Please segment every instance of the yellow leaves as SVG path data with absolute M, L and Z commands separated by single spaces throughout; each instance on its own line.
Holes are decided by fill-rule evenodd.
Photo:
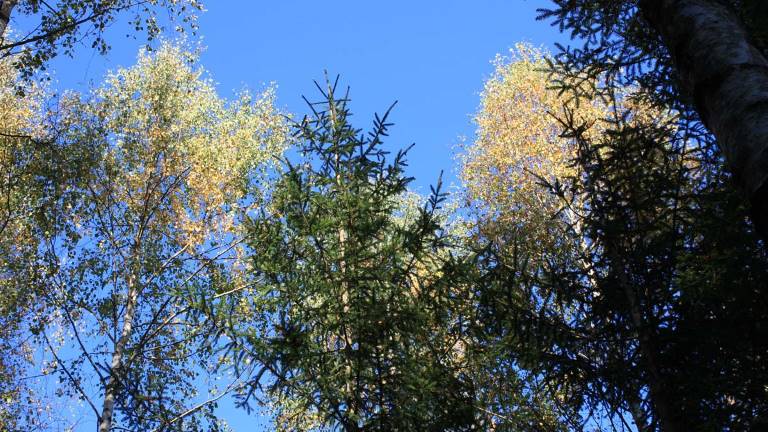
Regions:
M 476 138 L 461 157 L 461 178 L 466 189 L 467 199 L 478 214 L 484 234 L 493 238 L 512 234 L 528 245 L 528 251 L 534 254 L 542 252 L 556 243 L 556 233 L 551 216 L 559 205 L 540 183 L 541 179 L 562 178 L 573 174 L 569 162 L 576 149 L 571 141 L 559 137 L 561 130 L 555 116 L 560 115 L 569 102 L 550 87 L 544 51 L 525 44 L 518 44 L 508 57 L 497 56 L 493 63 L 495 72 L 485 84 L 481 97 L 481 106 L 475 118 L 477 126 Z M 608 113 L 601 103 L 583 103 L 577 108 L 577 114 L 584 122 L 593 123 Z
M 0 267 L 2 267 L 25 247 L 31 247 L 28 241 L 32 236 L 32 228 L 29 223 L 35 200 L 30 193 L 29 183 L 33 177 L 28 166 L 35 160 L 34 156 L 30 156 L 30 139 L 43 137 L 43 123 L 41 113 L 45 88 L 33 83 L 24 83 L 23 94 L 19 94 L 16 79 L 18 73 L 9 59 L 1 59 L 0 64 L 0 194 L 3 198 L 3 204 L 0 208 Z
M 615 89 L 614 100 L 604 101 L 593 91 L 583 93 L 592 95 L 592 99 L 583 98 L 577 103 L 567 95 L 561 96 L 552 86 L 546 60 L 547 53 L 530 45 L 518 44 L 508 57 L 497 56 L 494 61 L 495 71 L 485 84 L 476 118 L 477 130 L 474 142 L 467 146 L 460 158 L 461 166 L 460 176 L 465 188 L 465 198 L 478 220 L 480 234 L 501 243 L 515 241 L 522 251 L 533 257 L 558 252 L 574 246 L 567 243 L 563 228 L 574 215 L 566 210 L 560 219 L 553 216 L 564 205 L 541 184 L 542 180 L 551 181 L 577 175 L 571 162 L 576 153 L 576 142 L 559 136 L 563 130 L 557 117 L 563 118 L 566 110 L 573 113 L 577 124 L 587 125 L 586 138 L 595 140 L 611 126 L 607 120 L 628 111 L 628 124 L 667 123 L 673 114 L 628 97 L 631 89 Z M 577 83 L 586 89 L 601 88 L 604 84 L 596 80 Z
M 270 402 L 267 406 L 267 410 L 273 417 L 274 421 L 273 426 L 277 432 L 290 431 L 297 431 L 301 432 L 319 430 L 325 430 L 326 421 L 321 414 L 315 409 L 307 407 L 305 403 L 299 399 L 291 399 L 290 397 L 274 392 L 270 398 Z
M 257 205 L 262 191 L 258 183 L 267 168 L 284 150 L 291 138 L 283 115 L 275 107 L 275 92 L 271 87 L 255 95 L 244 92 L 231 102 L 219 97 L 212 82 L 204 70 L 195 66 L 195 57 L 176 46 L 166 44 L 153 53 L 141 52 L 135 66 L 116 70 L 85 100 L 73 97 L 67 101 L 69 129 L 77 135 L 73 139 L 88 143 L 102 153 L 94 173 L 93 183 L 99 206 L 119 204 L 136 228 L 143 219 L 149 229 L 175 244 L 202 247 L 213 242 L 222 244 L 232 239 L 238 218 L 248 206 Z
M 4 136 L 13 135 L 11 136 L 23 135 L 37 138 L 42 135 L 42 122 L 40 112 L 42 105 L 45 88 L 35 83 L 26 84 L 23 95 L 18 95 L 16 78 L 18 73 L 9 59 L 1 59 L 0 64 L 0 131 Z

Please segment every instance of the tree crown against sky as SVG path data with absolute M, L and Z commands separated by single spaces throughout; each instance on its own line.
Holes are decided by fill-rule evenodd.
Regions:
M 60 0 L 56 1 L 34 0 L 2 0 L 0 4 L 0 57 L 9 58 L 24 77 L 29 78 L 56 56 L 62 54 L 73 57 L 76 49 L 85 43 L 100 54 L 106 54 L 111 48 L 111 43 L 103 35 L 120 17 L 126 16 L 132 32 L 129 36 L 144 33 L 149 43 L 163 33 L 167 19 L 177 32 L 196 29 L 196 13 L 204 9 L 198 0 Z M 10 27 L 15 33 L 9 35 L 8 28 L 13 21 L 20 24 L 18 29 Z M 24 18 L 17 20 L 17 15 Z
M 2 99 L 8 121 L 2 136 L 2 214 L 6 236 L 1 239 L 0 282 L 8 294 L 0 302 L 1 319 L 16 324 L 0 334 L 0 395 L 12 404 L 0 410 L 2 428 L 55 430 L 70 427 L 67 409 L 101 430 L 228 430 L 227 420 L 248 416 L 254 407 L 284 430 L 616 430 L 759 429 L 765 421 L 764 331 L 766 259 L 764 246 L 708 135 L 693 114 L 702 107 L 671 80 L 643 81 L 643 68 L 621 71 L 596 63 L 579 68 L 567 52 L 552 62 L 545 51 L 521 44 L 511 58 L 498 58 L 482 92 L 475 136 L 462 148 L 459 200 L 449 203 L 438 186 L 426 198 L 409 191 L 414 183 L 388 116 L 376 117 L 370 134 L 352 126 L 349 96 L 329 82 L 306 118 L 292 122 L 276 107 L 274 86 L 254 95 L 239 93 L 227 101 L 184 49 L 166 45 L 140 55 L 136 66 L 116 70 L 90 93 L 50 96 L 33 80 L 20 80 L 9 62 Z M 618 2 L 628 18 L 653 22 L 641 8 L 652 5 L 681 15 L 680 5 L 714 6 L 709 0 Z M 570 2 L 568 14 L 587 4 L 598 15 L 613 12 L 602 2 Z M 349 35 L 352 5 L 339 10 L 338 34 Z M 304 46 L 301 58 L 331 57 L 326 45 Z M 716 2 L 751 33 L 747 16 L 730 13 L 743 3 Z M 425 132 L 446 128 L 425 116 L 410 120 Z M 658 54 L 663 57 L 665 40 L 682 37 L 657 22 L 662 34 Z M 374 69 L 366 62 L 366 79 L 393 68 L 381 60 Z M 301 22 L 302 11 L 295 7 L 281 24 Z M 353 48 L 358 40 L 313 36 Z M 240 410 L 216 408 L 234 396 Z M 666 71 L 682 66 L 672 52 Z M 408 76 L 418 76 L 420 62 L 411 62 Z M 373 51 L 385 57 L 388 38 Z M 430 106 L 437 114 L 444 104 L 432 99 Z M 557 88 L 580 92 L 578 101 Z M 152 8 L 183 3 L 149 2 Z M 478 35 L 493 26 L 489 16 Z M 406 99 L 420 93 L 402 90 Z
M 45 305 L 37 316 L 43 358 L 50 358 L 51 370 L 60 377 L 62 393 L 84 401 L 87 415 L 106 431 L 119 424 L 142 429 L 161 427 L 195 427 L 196 416 L 211 411 L 207 403 L 190 412 L 191 424 L 184 415 L 198 396 L 196 381 L 206 369 L 204 335 L 185 315 L 197 295 L 213 296 L 242 279 L 242 245 L 236 222 L 261 202 L 266 169 L 290 142 L 282 115 L 275 109 L 272 89 L 254 97 L 245 92 L 232 103 L 219 98 L 208 79 L 194 65 L 194 57 L 170 44 L 153 53 L 141 53 L 136 66 L 116 71 L 87 98 L 71 94 L 61 97 L 52 135 L 42 139 L 57 143 L 62 163 L 73 167 L 71 180 L 45 195 L 44 216 L 32 227 L 38 244 L 24 266 L 37 269 L 38 278 L 12 289 L 26 296 L 35 291 L 38 297 L 26 299 Z
M 261 387 L 276 398 L 277 426 L 285 430 L 311 430 L 315 427 L 338 427 L 347 431 L 427 428 L 437 430 L 465 430 L 473 423 L 472 388 L 455 355 L 456 307 L 460 265 L 450 258 L 448 241 L 437 214 L 444 197 L 438 186 L 426 203 L 410 208 L 404 198 L 410 178 L 404 175 L 405 150 L 389 158 L 381 146 L 389 131 L 389 111 L 376 118 L 369 133 L 350 125 L 349 93 L 340 93 L 335 82 L 321 88 L 322 101 L 310 104 L 311 114 L 293 126 L 303 159 L 288 164 L 276 185 L 269 208 L 248 221 L 249 242 L 253 250 L 251 266 L 260 286 L 246 301 L 245 311 L 235 321 L 233 350 L 245 353 L 243 359 L 263 366 L 265 383 L 255 379 L 242 397 L 244 404 Z

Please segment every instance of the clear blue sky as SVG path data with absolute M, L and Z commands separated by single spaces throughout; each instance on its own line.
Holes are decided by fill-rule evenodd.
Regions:
M 535 21 L 536 9 L 547 5 L 546 1 L 503 0 L 353 1 L 284 0 L 279 1 L 231 0 L 208 0 L 199 21 L 199 34 L 207 48 L 200 61 L 219 85 L 220 94 L 227 96 L 244 86 L 257 90 L 270 82 L 278 83 L 278 105 L 291 112 L 302 114 L 306 111 L 300 96 L 304 94 L 311 98 L 316 95 L 312 79 L 322 79 L 324 70 L 341 75 L 343 83 L 351 86 L 352 106 L 358 126 L 368 126 L 373 112 L 381 112 L 395 100 L 399 101 L 392 118 L 396 124 L 388 144 L 393 150 L 415 142 L 416 146 L 410 154 L 410 175 L 416 177 L 415 188 L 424 192 L 443 169 L 448 184 L 456 179 L 452 149 L 462 135 L 471 138 L 474 131 L 471 118 L 478 105 L 483 82 L 492 72 L 491 61 L 497 53 L 504 53 L 517 42 L 524 41 L 549 47 L 566 39 L 547 23 Z M 104 58 L 83 47 L 74 58 L 59 58 L 49 67 L 57 81 L 55 89 L 85 90 L 90 82 L 99 82 L 106 70 L 133 64 L 141 40 L 123 38 L 126 30 L 118 25 L 111 32 L 112 52 Z M 234 409 L 229 402 L 223 402 L 221 413 L 236 431 L 262 430 L 263 420 Z
M 299 114 L 306 112 L 300 95 L 316 96 L 313 79 L 322 80 L 324 70 L 341 75 L 342 83 L 351 86 L 352 106 L 358 126 L 369 126 L 373 112 L 381 112 L 395 100 L 399 101 L 392 118 L 395 123 L 388 145 L 394 149 L 416 143 L 410 154 L 410 175 L 417 177 L 414 186 L 422 190 L 435 181 L 441 169 L 449 182 L 454 178 L 452 151 L 460 136 L 472 137 L 474 129 L 470 118 L 478 105 L 483 82 L 493 72 L 490 62 L 497 53 L 504 53 L 517 42 L 525 41 L 550 47 L 564 37 L 547 23 L 535 21 L 536 9 L 548 5 L 545 0 L 449 0 L 376 2 L 364 0 L 311 1 L 306 0 L 259 1 L 253 0 L 208 0 L 199 21 L 199 35 L 205 48 L 201 62 L 219 84 L 220 94 L 227 96 L 244 86 L 256 90 L 271 82 L 277 83 L 280 107 Z M 84 48 L 74 58 L 58 58 L 49 69 L 58 81 L 57 88 L 85 89 L 90 82 L 98 82 L 107 70 L 132 64 L 142 41 L 125 38 L 125 29 L 117 25 L 110 40 L 114 49 L 104 58 Z

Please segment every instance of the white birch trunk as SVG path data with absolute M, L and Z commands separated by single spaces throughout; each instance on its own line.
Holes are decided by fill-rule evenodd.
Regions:
M 716 138 L 729 168 L 752 201 L 755 222 L 764 235 L 768 234 L 768 60 L 750 41 L 749 35 L 735 12 L 717 0 L 640 0 L 639 7 L 644 17 L 658 32 L 669 51 L 683 91 L 692 98 L 703 122 Z
M 111 431 L 114 412 L 115 399 L 119 389 L 120 382 L 123 378 L 121 375 L 124 364 L 124 356 L 126 346 L 131 336 L 139 292 L 137 284 L 133 275 L 130 275 L 127 281 L 128 288 L 126 310 L 124 317 L 120 336 L 116 344 L 112 357 L 110 375 L 106 384 L 103 405 L 101 414 L 99 418 L 98 432 L 107 432 Z

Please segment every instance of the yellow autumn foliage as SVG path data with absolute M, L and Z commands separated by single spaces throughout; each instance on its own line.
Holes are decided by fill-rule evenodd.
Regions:
M 24 234 L 18 230 L 22 228 L 24 218 L 29 210 L 29 200 L 25 197 L 23 184 L 29 174 L 25 168 L 31 158 L 30 143 L 31 139 L 41 139 L 44 133 L 41 111 L 45 89 L 39 85 L 28 83 L 22 89 L 17 86 L 17 72 L 12 63 L 6 59 L 0 61 L 0 193 L 3 197 L 3 205 L 0 205 L 0 224 L 2 237 L 1 241 L 11 240 L 8 246 L 18 244 Z
M 0 198 L 0 270 L 0 430 L 12 430 L 18 417 L 21 413 L 26 386 L 18 381 L 29 358 L 30 349 L 25 341 L 16 340 L 17 333 L 34 302 L 34 293 L 26 290 L 20 283 L 9 276 L 20 266 L 24 265 L 29 254 L 35 247 L 30 219 L 35 203 L 34 197 L 29 193 L 32 174 L 29 169 L 31 140 L 40 138 L 42 134 L 42 122 L 40 114 L 45 88 L 33 83 L 25 83 L 21 89 L 18 85 L 16 70 L 9 59 L 1 59 L 0 64 Z
M 4 58 L 0 63 L 0 132 L 4 137 L 21 135 L 39 137 L 41 133 L 41 125 L 40 110 L 43 98 L 44 88 L 34 83 L 29 83 L 22 89 L 17 88 L 17 71 L 12 63 Z M 19 93 L 21 89 L 24 93 Z
M 62 383 L 103 408 L 98 415 L 99 427 L 109 428 L 121 421 L 120 406 L 112 403 L 117 397 L 126 399 L 125 405 L 147 402 L 146 388 L 173 387 L 178 396 L 152 407 L 162 413 L 147 421 L 151 429 L 173 413 L 184 412 L 205 398 L 193 382 L 194 368 L 212 358 L 201 353 L 199 334 L 205 329 L 186 313 L 199 306 L 201 296 L 208 302 L 246 288 L 246 255 L 241 222 L 252 209 L 263 205 L 271 168 L 291 141 L 286 118 L 275 106 L 275 92 L 273 86 L 255 95 L 243 91 L 233 102 L 218 95 L 214 84 L 196 64 L 196 57 L 175 45 L 166 44 L 153 52 L 141 52 L 135 66 L 116 70 L 88 95 L 66 94 L 57 104 L 56 139 L 66 154 L 66 163 L 74 165 L 72 177 L 50 206 L 61 215 L 43 236 L 51 238 L 46 256 L 57 299 L 49 306 L 66 312 L 69 321 L 52 321 L 48 328 L 63 328 L 85 344 L 69 344 L 67 339 L 47 345 L 51 354 L 61 349 L 112 367 L 107 376 L 89 367 L 90 362 L 69 361 L 71 368 L 94 384 L 85 391 L 70 377 L 63 377 Z M 145 374 L 142 391 L 127 389 L 119 382 L 128 369 Z M 118 335 L 111 342 L 105 335 Z
M 475 117 L 477 128 L 474 142 L 465 147 L 460 157 L 460 177 L 465 189 L 465 199 L 479 220 L 479 229 L 482 235 L 502 244 L 517 241 L 531 257 L 554 250 L 557 246 L 561 232 L 557 222 L 552 216 L 562 205 L 541 183 L 542 179 L 550 181 L 575 174 L 570 162 L 575 154 L 575 145 L 571 140 L 560 137 L 562 129 L 556 117 L 562 115 L 564 108 L 573 109 L 579 121 L 593 126 L 589 133 L 600 133 L 600 120 L 609 114 L 606 105 L 598 101 L 581 101 L 578 105 L 553 89 L 547 71 L 546 52 L 527 44 L 519 44 L 506 56 L 497 56 L 493 62 L 495 69 L 493 74 L 486 82 L 481 95 L 481 105 Z
M 254 184 L 283 151 L 289 141 L 287 125 L 282 114 L 275 107 L 275 94 L 273 86 L 256 95 L 245 92 L 240 93 L 234 102 L 228 102 L 217 95 L 214 83 L 205 77 L 203 70 L 193 68 L 194 56 L 173 45 L 165 45 L 155 53 L 142 52 L 135 66 L 117 71 L 108 76 L 103 86 L 95 90 L 90 101 L 74 100 L 71 109 L 78 113 L 72 117 L 73 124 L 84 114 L 99 119 L 98 129 L 106 133 L 108 140 L 102 170 L 108 177 L 108 191 L 114 201 L 125 203 L 131 214 L 141 214 L 146 205 L 157 205 L 163 210 L 152 213 L 154 226 L 163 226 L 178 245 L 198 246 L 211 241 L 224 241 L 230 234 L 236 217 L 258 198 L 248 194 L 259 190 Z M 87 131 L 98 139 L 99 130 Z

